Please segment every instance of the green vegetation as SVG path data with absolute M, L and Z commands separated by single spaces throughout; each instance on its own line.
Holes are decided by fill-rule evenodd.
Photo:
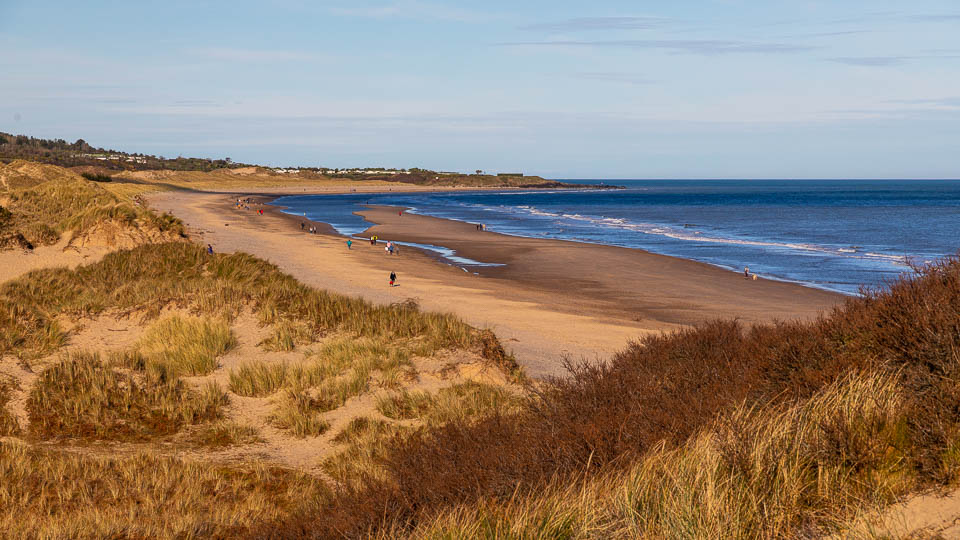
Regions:
M 311 343 L 314 339 L 313 333 L 308 325 L 284 320 L 275 323 L 271 335 L 259 344 L 266 350 L 273 351 L 293 351 L 297 346 Z
M 13 161 L 18 159 L 34 161 L 64 167 L 88 166 L 114 170 L 152 170 L 163 169 L 183 171 L 208 171 L 220 168 L 241 167 L 246 165 L 232 162 L 229 158 L 221 159 L 187 158 L 179 157 L 172 159 L 150 155 L 124 152 L 93 147 L 80 138 L 73 143 L 59 139 L 51 140 L 4 133 L 0 132 L 0 163 Z M 89 179 L 96 181 L 105 181 L 94 178 Z

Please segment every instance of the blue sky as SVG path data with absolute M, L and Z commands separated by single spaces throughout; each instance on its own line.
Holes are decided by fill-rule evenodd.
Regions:
M 607 1 L 443 2 L 411 0 L 310 2 L 303 0 L 247 1 L 79 2 L 0 0 L 0 131 L 71 140 L 83 138 L 94 145 L 167 156 L 231 157 L 235 160 L 276 165 L 421 167 L 446 170 L 518 171 L 558 178 L 960 178 L 960 4 L 952 1 L 786 1 L 697 0 L 669 2 Z

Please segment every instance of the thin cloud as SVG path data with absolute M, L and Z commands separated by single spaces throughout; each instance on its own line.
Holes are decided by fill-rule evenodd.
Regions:
M 622 16 L 618 17 L 587 17 L 575 18 L 553 23 L 541 23 L 522 26 L 519 30 L 557 32 L 567 32 L 601 30 L 623 30 L 650 29 L 663 26 L 667 19 L 657 17 L 637 16 Z
M 907 62 L 912 57 L 892 56 L 877 56 L 875 57 L 836 57 L 827 59 L 830 61 L 854 66 L 877 67 L 883 67 L 899 65 Z
M 849 30 L 845 31 L 825 32 L 808 33 L 804 34 L 798 34 L 783 36 L 784 39 L 792 39 L 815 38 L 836 37 L 860 34 L 868 33 L 872 32 L 869 30 Z
M 654 81 L 635 74 L 618 72 L 582 72 L 572 74 L 571 77 L 578 79 L 599 81 L 620 83 L 634 85 L 645 85 L 653 83 Z
M 400 1 L 372 6 L 358 7 L 335 7 L 329 8 L 329 12 L 335 15 L 348 17 L 381 19 L 394 18 L 404 18 L 462 22 L 476 22 L 487 21 L 491 19 L 490 15 L 466 9 L 456 8 L 434 3 L 411 0 L 409 1 Z
M 173 102 L 174 106 L 181 107 L 219 107 L 223 105 L 215 101 L 206 99 L 182 99 L 180 100 L 176 100 Z
M 910 17 L 911 20 L 919 22 L 953 22 L 960 21 L 960 13 L 950 13 L 948 14 L 939 14 L 917 15 Z
M 960 97 L 946 97 L 944 98 L 930 98 L 920 99 L 898 100 L 889 100 L 887 103 L 911 105 L 924 105 L 942 107 L 960 107 Z
M 884 56 L 862 57 L 839 57 L 827 58 L 828 61 L 854 66 L 869 67 L 888 67 L 900 65 L 917 60 L 944 59 L 960 59 L 960 55 L 914 55 L 910 56 Z
M 323 56 L 303 51 L 251 49 L 219 47 L 193 49 L 188 52 L 193 56 L 200 57 L 212 60 L 235 62 L 242 62 L 246 61 L 259 62 L 304 61 L 323 59 Z
M 523 42 L 510 42 L 497 44 L 501 46 L 534 47 L 613 47 L 643 49 L 660 49 L 678 53 L 707 55 L 741 54 L 745 53 L 762 54 L 789 54 L 813 50 L 817 47 L 779 43 L 768 43 L 720 40 L 617 40 L 595 41 L 558 40 L 557 41 Z

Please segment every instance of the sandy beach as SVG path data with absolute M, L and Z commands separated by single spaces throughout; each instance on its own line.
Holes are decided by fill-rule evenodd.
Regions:
M 393 303 L 414 297 L 425 310 L 453 312 L 475 326 L 493 329 L 531 376 L 563 375 L 563 358 L 594 360 L 605 358 L 646 334 L 668 331 L 719 317 L 738 318 L 746 323 L 813 318 L 841 302 L 844 296 L 788 283 L 767 280 L 747 281 L 742 275 L 705 264 L 623 248 L 551 240 L 529 239 L 477 231 L 473 224 L 403 213 L 392 207 L 372 207 L 360 214 L 374 224 L 365 234 L 385 239 L 448 246 L 467 258 L 506 266 L 464 269 L 439 262 L 434 256 L 405 246 L 399 255 L 387 256 L 382 241 L 376 246 L 357 240 L 349 251 L 343 237 L 324 224 L 311 222 L 281 212 L 278 207 L 265 204 L 271 197 L 261 196 L 251 210 L 236 209 L 237 195 L 177 191 L 151 195 L 152 207 L 181 217 L 198 241 L 211 244 L 216 251 L 244 251 L 266 259 L 307 284 L 381 303 Z M 299 222 L 318 227 L 318 234 L 302 233 Z M 387 278 L 392 270 L 398 274 L 398 287 L 389 287 Z

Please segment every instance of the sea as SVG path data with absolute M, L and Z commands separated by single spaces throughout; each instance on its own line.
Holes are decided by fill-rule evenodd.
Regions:
M 405 206 L 408 212 L 485 224 L 490 231 L 511 235 L 613 245 L 695 260 L 742 273 L 744 266 L 762 277 L 793 282 L 852 295 L 887 286 L 899 277 L 912 274 L 914 268 L 957 253 L 960 248 L 960 180 L 615 180 L 584 179 L 563 181 L 587 185 L 587 189 L 538 189 L 421 193 L 398 193 L 286 196 L 273 203 L 288 207 L 286 212 L 330 224 L 344 235 L 356 235 L 372 225 L 353 213 L 367 204 Z M 461 266 L 497 265 L 499 261 L 474 261 L 460 257 L 446 246 L 417 246 L 438 252 L 447 262 Z M 626 189 L 601 189 L 605 185 L 619 185 Z

